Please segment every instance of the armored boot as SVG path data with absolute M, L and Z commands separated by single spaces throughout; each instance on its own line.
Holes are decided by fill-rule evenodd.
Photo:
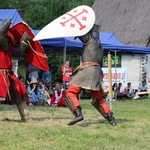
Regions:
M 69 123 L 68 124 L 68 125 L 72 125 L 84 119 L 83 115 L 82 114 L 82 110 L 80 106 L 76 107 L 78 108 L 76 109 L 71 99 L 69 98 L 71 97 L 66 97 L 68 98 L 63 99 L 64 104 L 69 108 L 73 115 L 75 115 L 75 118 Z
M 69 123 L 68 124 L 68 125 L 72 125 L 78 122 L 83 120 L 84 119 L 82 114 L 82 110 L 80 106 L 78 106 L 76 111 L 74 112 L 75 118 Z
M 113 116 L 113 112 L 112 112 L 107 115 L 107 119 L 110 124 L 114 126 L 118 124 L 117 123 L 114 117 Z
M 21 116 L 21 120 L 24 122 L 30 122 L 31 120 L 29 113 L 29 109 L 28 111 L 26 104 L 26 101 L 22 101 L 24 102 L 18 103 L 16 104 L 20 115 Z
M 113 113 L 111 112 L 108 114 L 105 113 L 104 108 L 102 108 L 101 104 L 100 106 L 98 101 L 92 101 L 91 103 L 100 113 L 105 119 L 107 119 L 110 124 L 114 126 L 117 125 L 115 118 L 113 117 Z

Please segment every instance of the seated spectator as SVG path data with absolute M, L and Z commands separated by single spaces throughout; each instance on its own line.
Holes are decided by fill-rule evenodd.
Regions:
M 46 86 L 45 88 L 45 86 L 42 81 L 43 80 L 39 81 L 38 90 L 38 94 L 37 95 L 39 99 L 39 105 L 44 105 L 48 98 L 49 100 L 50 98 L 49 93 L 46 91 L 48 91 Z
M 141 92 L 148 91 L 148 87 L 146 81 L 144 81 L 146 80 L 142 81 L 142 83 L 139 87 L 138 90 L 139 88 L 139 92 Z
M 24 81 L 24 78 L 23 77 L 19 77 L 19 79 L 22 83 L 25 87 L 26 85 Z M 28 99 L 26 99 L 26 104 L 29 105 L 30 104 L 30 100 Z
M 42 80 L 44 84 L 48 89 L 49 90 L 50 90 L 51 80 L 52 75 L 51 74 L 50 69 L 48 72 L 44 71 L 43 70 L 42 76 Z M 50 65 L 49 66 L 50 68 Z
M 27 70 L 28 68 L 27 72 L 28 70 L 28 80 L 30 83 L 31 77 L 37 78 L 36 79 L 38 80 L 39 79 L 39 75 L 40 69 L 33 65 L 34 64 L 29 64 Z
M 114 83 L 112 86 L 112 100 L 115 101 L 115 99 L 117 92 L 117 83 Z M 108 95 L 107 93 L 106 100 L 110 101 L 109 100 L 109 88 L 107 88 Z
M 63 100 L 66 96 L 66 90 L 62 88 L 61 89 L 61 84 L 60 83 L 56 83 L 55 86 L 55 90 L 52 95 L 51 99 L 47 101 L 47 104 L 50 106 L 65 106 L 65 103 L 64 105 Z
M 27 86 L 27 91 L 30 103 L 32 103 L 34 105 L 39 105 L 39 101 L 37 95 L 37 85 L 38 83 L 36 78 L 32 77 L 31 79 L 31 83 L 30 81 L 28 88 Z
M 135 97 L 133 97 L 133 99 L 146 98 L 148 97 L 148 94 L 137 94 L 140 92 L 147 92 L 148 91 L 148 87 L 146 81 L 145 80 L 141 82 L 143 83 L 139 85 L 138 90 L 138 91 Z
M 19 79 L 22 83 L 22 84 L 26 86 L 25 81 L 23 77 L 19 77 Z
M 134 91 L 131 86 L 131 85 L 130 81 L 127 85 L 128 86 L 124 89 L 124 93 L 126 96 L 126 98 L 133 98 L 134 96 Z
M 140 93 L 141 92 L 148 92 L 148 86 L 145 80 L 141 82 L 143 83 L 138 87 Z M 140 94 L 140 96 L 139 94 L 140 98 L 147 98 L 148 96 L 148 94 Z
M 126 98 L 126 94 L 125 96 L 124 91 L 122 87 L 122 83 L 120 83 L 118 84 L 117 93 L 117 99 L 121 99 Z

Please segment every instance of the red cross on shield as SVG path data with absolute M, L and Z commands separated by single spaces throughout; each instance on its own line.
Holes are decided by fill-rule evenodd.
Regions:
M 39 40 L 52 38 L 63 37 L 77 36 L 81 36 L 87 33 L 93 27 L 95 20 L 95 14 L 92 8 L 88 6 L 84 5 L 82 5 L 75 8 L 63 15 L 53 21 L 47 25 L 35 36 L 34 41 Z

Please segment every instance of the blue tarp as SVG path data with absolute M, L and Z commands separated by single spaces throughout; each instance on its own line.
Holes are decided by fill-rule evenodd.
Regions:
M 16 9 L 0 9 L 0 19 L 4 19 L 3 20 L 7 18 L 11 18 L 12 20 L 12 24 L 10 25 L 13 25 L 19 22 L 19 21 L 23 21 L 22 17 L 20 15 Z M 1 25 L 3 23 L 1 22 L 0 22 Z
M 146 54 L 150 54 L 150 48 L 146 47 L 145 47 L 127 46 L 120 42 L 119 40 L 113 32 L 100 32 L 100 40 L 102 44 L 103 49 L 106 51 L 112 51 L 116 50 L 118 53 L 118 51 L 125 52 Z M 63 48 L 61 47 L 65 47 L 68 49 L 80 49 L 82 48 L 82 44 L 80 40 L 78 39 L 76 39 L 73 43 L 73 37 L 65 37 L 63 38 L 58 38 L 42 40 L 40 41 L 43 47 L 58 47 L 55 49 Z M 21 17 L 16 9 L 0 9 L 0 19 L 4 19 L 8 17 L 12 19 L 12 25 L 13 25 L 20 21 L 23 21 L 22 17 Z M 32 31 L 36 34 L 40 31 L 38 30 L 34 30 Z M 0 23 L 1 25 L 1 21 Z

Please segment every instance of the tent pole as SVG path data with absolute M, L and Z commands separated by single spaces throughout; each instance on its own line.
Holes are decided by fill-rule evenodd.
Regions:
M 116 61 L 116 48 L 115 50 L 115 83 L 117 83 L 117 74 L 116 76 L 117 72 Z M 117 99 L 117 95 L 116 91 L 114 91 L 115 99 L 116 101 Z M 117 84 L 114 85 L 116 86 L 115 89 L 117 89 Z
M 108 72 L 109 86 L 109 96 L 110 108 L 112 111 L 112 78 L 111 65 L 111 55 L 112 54 L 108 53 Z
M 66 58 L 66 38 L 65 41 L 65 45 L 63 50 L 63 54 L 64 58 L 63 63 L 65 66 Z

